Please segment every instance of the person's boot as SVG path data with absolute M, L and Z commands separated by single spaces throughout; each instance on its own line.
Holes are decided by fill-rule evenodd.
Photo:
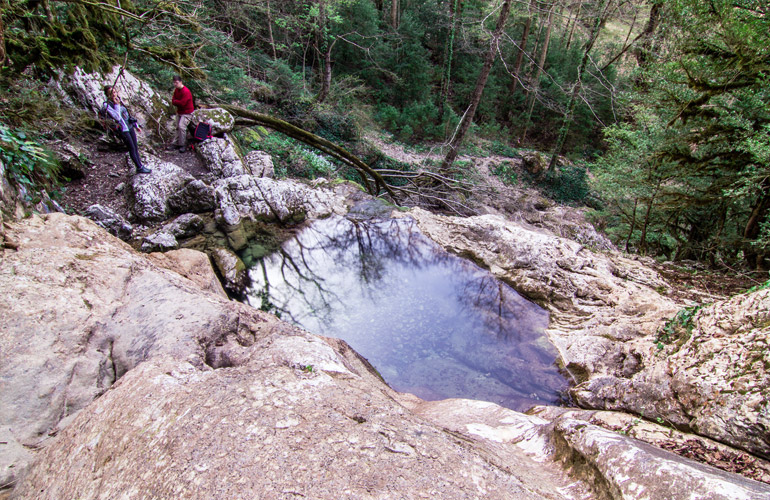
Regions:
M 139 167 L 141 168 L 137 168 L 136 173 L 139 174 L 147 174 L 151 173 L 151 170 L 143 166 Z

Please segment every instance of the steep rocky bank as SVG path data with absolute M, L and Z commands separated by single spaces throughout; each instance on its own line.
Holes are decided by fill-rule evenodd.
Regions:
M 0 342 L 0 485 L 13 486 L 13 498 L 117 497 L 188 498 L 229 496 L 267 498 L 628 498 L 768 498 L 770 486 L 746 478 L 770 482 L 770 401 L 768 397 L 770 290 L 726 298 L 715 296 L 670 338 L 660 338 L 661 328 L 697 295 L 682 296 L 647 263 L 615 253 L 594 230 L 557 207 L 546 208 L 536 217 L 521 211 L 511 220 L 503 206 L 479 217 L 442 217 L 416 208 L 392 216 L 414 218 L 424 233 L 449 251 L 473 260 L 551 313 L 548 335 L 573 381 L 572 398 L 586 410 L 539 407 L 534 415 L 523 415 L 490 403 L 462 400 L 427 402 L 388 389 L 370 365 L 341 341 L 317 337 L 229 298 L 244 287 L 243 264 L 236 253 L 258 238 L 275 240 L 276 222 L 285 230 L 301 220 L 340 214 L 371 200 L 353 185 L 270 180 L 271 162 L 264 154 L 243 155 L 227 137 L 227 120 L 220 120 L 224 136 L 197 150 L 195 165 L 178 166 L 176 158 L 148 148 L 143 153 L 153 174 L 127 178 L 113 197 L 123 203 L 86 210 L 102 228 L 85 218 L 54 214 L 21 219 L 9 185 L 1 185 L 6 214 L 17 212 L 3 223 L 0 312 L 5 321 Z M 77 73 L 59 88 L 89 105 L 101 77 Z M 147 98 L 136 106 L 161 127 L 159 98 L 128 77 L 126 94 Z M 694 456 L 745 477 L 681 458 L 660 448 L 717 450 Z M 722 464 L 716 456 L 732 456 L 732 464 Z
M 363 360 L 341 341 L 317 337 L 224 297 L 201 253 L 186 250 L 144 257 L 86 219 L 55 214 L 6 225 L 6 242 L 0 272 L 4 293 L 0 306 L 7 324 L 2 337 L 2 417 L 7 443 L 24 452 L 7 472 L 31 463 L 26 474 L 5 479 L 19 480 L 12 498 L 114 497 L 193 498 L 222 496 L 284 498 L 301 495 L 317 498 L 481 498 L 683 498 L 683 492 L 696 492 L 700 498 L 765 498 L 770 487 L 684 459 L 597 426 L 574 414 L 548 419 L 520 414 L 493 404 L 461 400 L 427 403 L 389 389 Z

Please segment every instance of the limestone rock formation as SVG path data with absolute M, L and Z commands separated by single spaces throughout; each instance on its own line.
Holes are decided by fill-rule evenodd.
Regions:
M 0 311 L 5 323 L 0 339 L 0 431 L 3 480 L 18 481 L 12 499 L 113 498 L 132 494 L 165 498 L 358 498 L 629 499 L 678 498 L 682 491 L 695 492 L 707 499 L 767 499 L 770 487 L 686 461 L 564 413 L 549 420 L 517 413 L 490 403 L 460 400 L 427 403 L 389 389 L 366 362 L 340 340 L 319 338 L 245 305 L 227 300 L 213 282 L 206 256 L 188 249 L 147 256 L 136 252 L 87 219 L 55 214 L 7 224 L 8 244 L 0 261 Z M 512 243 L 498 234 L 499 249 L 504 252 Z M 424 224 L 439 222 L 417 213 Z M 583 271 L 600 267 L 587 261 Z M 490 243 L 479 237 L 482 248 Z
M 213 192 L 211 188 L 201 181 L 195 179 L 185 171 L 176 165 L 163 161 L 149 154 L 144 154 L 143 159 L 144 164 L 153 171 L 149 174 L 134 175 L 131 181 L 129 195 L 130 209 L 134 217 L 141 221 L 162 221 L 173 215 L 191 212 L 200 212 L 213 208 Z
M 179 243 L 173 234 L 163 230 L 159 230 L 148 235 L 143 238 L 141 248 L 142 252 L 160 252 L 178 249 Z
M 697 313 L 689 338 L 677 349 L 676 345 L 664 349 L 665 353 L 664 363 L 672 376 L 672 387 L 690 420 L 689 426 L 697 432 L 770 459 L 770 288 L 739 296 L 703 308 Z
M 215 265 L 223 279 L 225 288 L 236 295 L 243 294 L 249 283 L 249 276 L 246 268 L 243 262 L 235 253 L 228 249 L 219 247 L 213 250 L 211 254 Z
M 265 177 L 272 178 L 275 176 L 274 167 L 271 156 L 263 151 L 251 151 L 244 157 L 244 161 L 247 167 L 247 170 L 257 177 Z
M 521 414 L 486 402 L 466 400 L 446 400 L 433 402 L 405 402 L 413 411 L 435 425 L 463 435 L 496 459 L 505 463 L 517 463 L 517 475 L 535 477 L 547 471 L 553 474 L 554 465 L 560 464 L 578 484 L 593 485 L 592 498 L 634 500 L 649 500 L 693 498 L 714 500 L 761 499 L 770 493 L 770 486 L 704 465 L 594 425 L 572 412 L 558 410 L 548 418 Z M 532 458 L 537 465 L 535 469 L 527 469 L 530 463 L 521 456 Z
M 108 74 L 88 73 L 77 66 L 70 74 L 61 73 L 54 83 L 65 94 L 73 97 L 80 105 L 89 109 L 95 114 L 106 100 L 103 90 L 104 85 L 115 85 L 119 91 L 123 101 L 142 126 L 148 130 L 153 130 L 155 124 L 165 121 L 164 117 L 169 107 L 169 102 L 164 98 L 152 90 L 148 84 L 138 79 L 127 70 L 116 65 Z
M 209 259 L 207 255 L 198 251 L 187 249 L 179 249 L 161 253 L 153 253 L 148 256 L 149 260 L 160 267 L 170 270 L 194 282 L 203 291 L 213 293 L 223 298 L 227 297 L 219 280 L 213 270 Z
M 737 298 L 705 309 L 698 315 L 692 335 L 676 354 L 658 349 L 656 341 L 656 332 L 684 306 L 659 293 L 668 286 L 655 272 L 637 262 L 612 253 L 596 255 L 577 243 L 533 230 L 495 216 L 452 218 L 433 215 L 417 208 L 410 212 L 424 233 L 452 252 L 475 260 L 552 314 L 547 334 L 559 351 L 564 364 L 577 384 L 570 393 L 582 407 L 625 411 L 660 420 L 680 429 L 690 430 L 763 456 L 768 457 L 768 394 L 767 361 L 767 315 L 756 311 L 770 311 L 770 300 L 767 292 Z
M 309 188 L 297 182 L 286 180 L 279 181 L 266 178 L 259 178 L 248 175 L 242 175 L 221 180 L 214 183 L 217 203 L 216 216 L 222 227 L 235 227 L 244 219 L 270 221 L 276 221 L 281 223 L 302 221 L 307 217 L 321 217 L 332 214 L 336 206 L 340 206 L 345 202 L 332 192 L 327 190 Z
M 196 152 L 209 170 L 217 178 L 221 179 L 246 174 L 250 174 L 243 160 L 237 152 L 235 144 L 229 136 L 225 136 L 225 138 L 219 138 L 215 137 L 199 143 L 196 147 Z
M 132 225 L 121 216 L 109 208 L 98 204 L 90 206 L 84 214 L 90 219 L 105 229 L 113 235 L 125 240 L 130 239 L 133 229 Z
M 6 441 L 12 447 L 35 447 L 54 434 L 75 414 L 110 387 L 117 379 L 146 359 L 158 353 L 172 354 L 204 368 L 215 346 L 234 346 L 251 343 L 260 332 L 285 327 L 271 317 L 222 297 L 221 293 L 203 293 L 195 283 L 171 271 L 163 270 L 85 218 L 53 214 L 7 224 L 6 237 L 14 243 L 4 248 L 0 269 L 0 284 L 7 293 L 0 295 L 0 313 L 4 324 L 0 338 L 0 428 L 11 430 L 12 438 Z M 5 469 L 1 472 L 14 474 L 21 469 Z
M 191 123 L 196 124 L 200 122 L 204 122 L 210 125 L 212 135 L 218 136 L 232 131 L 235 121 L 234 117 L 226 110 L 219 108 L 199 108 L 194 111 L 191 119 Z

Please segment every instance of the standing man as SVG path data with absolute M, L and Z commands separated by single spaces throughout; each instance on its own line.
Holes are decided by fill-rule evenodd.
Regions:
M 191 91 L 183 84 L 180 76 L 176 75 L 173 78 L 173 83 L 175 88 L 172 99 L 172 104 L 176 107 L 177 117 L 177 126 L 175 144 L 171 147 L 178 149 L 179 152 L 186 152 L 187 128 L 194 110 L 194 105 Z

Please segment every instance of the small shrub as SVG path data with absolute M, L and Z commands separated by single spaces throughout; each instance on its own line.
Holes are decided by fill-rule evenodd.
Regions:
M 509 185 L 516 185 L 519 183 L 518 176 L 518 171 L 514 167 L 512 163 L 506 161 L 502 162 L 496 166 L 493 172 L 496 175 L 501 179 L 504 184 Z
M 503 143 L 499 141 L 493 141 L 490 146 L 490 150 L 493 154 L 497 155 L 511 158 L 515 158 L 519 156 L 518 148 L 514 148 L 507 144 Z
M 548 172 L 545 177 L 544 186 L 546 193 L 555 200 L 562 203 L 584 202 L 590 191 L 587 180 L 587 172 L 586 168 L 579 166 L 564 166 L 558 168 L 557 172 Z
M 18 185 L 24 185 L 31 191 L 53 188 L 58 185 L 57 177 L 59 170 L 59 165 L 51 153 L 44 148 L 40 143 L 33 139 L 29 139 L 25 131 L 18 129 L 12 130 L 0 122 L 0 159 L 5 164 L 9 179 Z
M 694 327 L 693 320 L 698 311 L 704 306 L 702 305 L 683 308 L 672 319 L 668 320 L 662 328 L 658 332 L 655 340 L 658 346 L 658 349 L 662 349 L 662 344 L 671 344 L 676 343 L 679 345 L 683 344 L 689 337 Z

